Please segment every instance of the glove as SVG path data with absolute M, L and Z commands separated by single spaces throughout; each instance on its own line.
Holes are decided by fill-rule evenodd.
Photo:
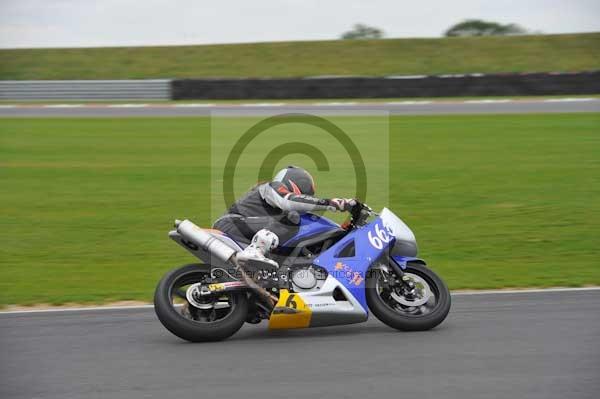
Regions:
M 331 210 L 338 211 L 350 211 L 357 203 L 358 202 L 354 199 L 334 198 L 329 200 Z

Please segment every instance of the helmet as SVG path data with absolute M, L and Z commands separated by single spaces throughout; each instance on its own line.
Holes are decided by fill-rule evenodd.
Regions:
M 299 167 L 293 166 L 289 166 L 279 171 L 273 179 L 274 182 L 281 182 L 289 191 L 299 195 L 302 194 L 311 196 L 314 195 L 315 190 L 314 181 L 311 175 L 305 170 Z

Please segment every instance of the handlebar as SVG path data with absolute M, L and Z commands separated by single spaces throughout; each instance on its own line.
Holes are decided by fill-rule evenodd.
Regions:
M 375 215 L 379 215 L 371 209 L 368 205 L 357 200 L 355 204 L 350 211 L 351 216 L 350 225 L 352 227 L 359 227 L 365 225 L 369 217 Z

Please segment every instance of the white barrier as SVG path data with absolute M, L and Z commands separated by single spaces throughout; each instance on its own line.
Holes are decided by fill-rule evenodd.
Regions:
M 0 100 L 135 100 L 148 100 L 152 99 L 167 100 L 171 99 L 170 79 L 154 79 L 152 80 L 73 80 L 57 81 L 45 80 L 29 81 L 0 81 Z

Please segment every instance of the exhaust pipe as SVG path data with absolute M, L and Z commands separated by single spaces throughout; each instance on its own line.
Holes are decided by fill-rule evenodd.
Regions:
M 224 262 L 229 262 L 232 257 L 236 252 L 235 250 L 220 240 L 188 220 L 180 221 L 176 219 L 175 224 L 178 233 L 191 242 Z

